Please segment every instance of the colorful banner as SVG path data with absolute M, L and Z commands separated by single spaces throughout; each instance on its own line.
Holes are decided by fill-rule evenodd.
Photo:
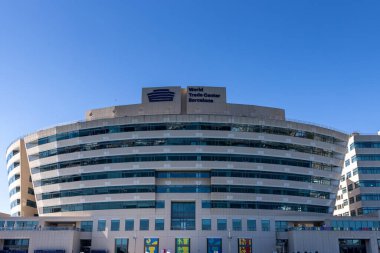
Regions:
M 252 253 L 252 239 L 248 238 L 238 238 L 238 252 L 241 253 Z
M 190 253 L 190 238 L 176 238 L 175 241 L 175 253 Z
M 159 253 L 159 239 L 157 238 L 144 238 L 144 253 Z
M 207 253 L 222 253 L 222 239 L 220 238 L 207 238 Z

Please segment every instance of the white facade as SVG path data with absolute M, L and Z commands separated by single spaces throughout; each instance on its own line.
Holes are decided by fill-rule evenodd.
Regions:
M 380 135 L 368 135 L 354 134 L 349 138 L 347 152 L 345 156 L 345 165 L 342 171 L 341 180 L 336 202 L 335 207 L 334 215 L 347 216 L 353 216 L 373 213 L 380 210 Z

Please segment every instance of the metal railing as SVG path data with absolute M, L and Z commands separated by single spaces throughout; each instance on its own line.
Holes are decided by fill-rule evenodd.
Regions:
M 72 227 L 61 227 L 51 226 L 47 226 L 41 227 L 38 226 L 34 227 L 0 227 L 0 231 L 80 231 L 80 228 Z
M 289 227 L 283 232 L 292 231 L 380 231 L 380 228 L 378 227 L 362 227 L 358 228 L 348 227 Z

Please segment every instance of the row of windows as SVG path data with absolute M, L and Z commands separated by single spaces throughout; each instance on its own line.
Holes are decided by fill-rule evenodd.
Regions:
M 211 176 L 210 172 L 206 171 L 156 171 L 155 173 L 155 177 L 158 178 L 210 178 Z M 212 169 L 211 172 L 212 174 Z M 216 175 L 211 175 L 214 176 Z
M 11 228 L 34 228 L 38 225 L 38 221 L 13 221 L 7 220 L 9 221 L 0 220 L 0 228 L 6 228 L 4 227 Z
M 76 175 L 62 176 L 39 180 L 34 181 L 35 187 L 47 185 L 71 182 L 92 180 L 111 179 L 121 178 L 144 177 L 169 178 L 199 178 L 222 177 L 251 178 L 256 178 L 280 180 L 304 182 L 327 185 L 331 185 L 337 181 L 328 178 L 306 175 L 302 175 L 289 173 L 258 171 L 236 170 L 211 170 L 211 172 L 203 171 L 165 171 L 143 170 L 125 170 L 123 171 L 107 171 L 78 174 Z
M 337 185 L 337 181 L 322 177 L 303 175 L 288 173 L 277 172 L 261 171 L 256 171 L 234 170 L 211 170 L 211 176 L 216 177 L 228 177 L 251 178 L 273 179 L 277 180 L 296 181 L 327 185 L 331 185 L 335 182 Z
M 342 190 L 342 193 L 347 193 L 347 189 L 349 193 L 350 192 L 355 188 L 353 188 L 353 184 L 349 184 L 347 188 L 345 186 Z
M 376 229 L 380 229 L 380 221 L 370 221 L 366 220 L 362 221 L 360 220 L 356 221 L 352 220 L 332 220 L 331 222 L 331 226 L 334 228 L 341 228 L 346 229 L 344 228 L 355 230 L 361 230 L 367 228 Z
M 19 192 L 20 192 L 20 186 L 17 186 L 13 188 L 9 191 L 9 197 L 10 197 L 15 194 Z
M 327 213 L 329 212 L 329 208 L 325 206 L 320 206 L 303 204 L 270 202 L 246 201 L 202 201 L 202 208 L 220 208 L 243 209 L 259 209 L 274 210 L 291 211 L 306 212 Z M 165 208 L 165 201 L 121 201 L 119 202 L 104 202 L 90 203 L 72 204 L 52 206 L 43 207 L 43 213 L 67 212 L 80 211 L 99 210 L 122 209 L 152 208 Z
M 32 168 L 32 174 L 59 169 L 81 166 L 116 163 L 139 162 L 180 161 L 210 161 L 233 162 L 260 163 L 303 167 L 331 171 L 335 168 L 333 165 L 296 159 L 273 157 L 267 156 L 245 155 L 210 154 L 205 153 L 203 154 L 194 154 L 182 153 L 180 154 L 154 154 L 134 155 L 116 156 L 98 157 L 74 160 L 55 163 L 38 167 Z
M 367 207 L 363 208 L 359 208 L 358 211 L 358 215 L 369 214 L 377 212 L 380 210 L 380 207 Z
M 270 202 L 248 201 L 230 201 L 214 200 L 212 201 L 202 201 L 202 208 L 221 208 L 244 209 L 263 209 L 272 210 L 291 211 L 306 212 L 327 213 L 329 212 L 329 208 L 325 206 L 309 205 L 304 204 L 286 203 Z
M 17 200 L 12 201 L 10 204 L 11 209 L 16 206 L 19 205 L 20 205 L 20 199 L 15 199 Z
M 244 229 L 247 231 L 256 231 L 256 219 L 247 219 L 244 228 L 243 227 L 242 219 L 232 218 L 230 227 L 231 226 L 230 230 L 235 231 L 241 231 Z M 124 222 L 124 231 L 132 231 L 136 230 L 145 231 L 150 229 L 150 223 L 149 219 L 139 219 L 139 227 L 135 229 L 135 223 L 134 219 L 125 219 Z M 216 219 L 216 230 L 221 231 L 229 230 L 228 227 L 228 219 Z M 93 232 L 93 221 L 82 221 L 80 226 L 82 232 Z M 165 220 L 161 218 L 156 218 L 154 221 L 154 230 L 160 231 L 161 230 L 165 230 Z M 201 221 L 201 230 L 212 230 L 212 219 L 208 218 L 203 218 Z M 120 220 L 111 220 L 109 230 L 112 231 L 118 231 L 123 230 Z M 288 227 L 288 222 L 276 221 L 275 223 L 276 231 L 285 231 Z M 107 227 L 107 220 L 98 220 L 96 231 L 105 231 Z M 261 220 L 261 231 L 270 231 L 270 220 Z M 172 226 L 170 230 L 178 230 Z M 195 225 L 194 228 L 186 230 L 195 230 Z
M 20 162 L 15 162 L 11 164 L 7 169 L 7 173 L 9 174 L 13 169 L 17 168 L 20 164 Z
M 41 194 L 36 195 L 37 200 L 41 200 L 57 198 L 72 197 L 76 196 L 91 195 L 115 194 L 130 193 L 155 193 L 155 185 L 133 185 L 131 186 L 112 186 L 100 187 L 88 188 L 69 190 L 65 190 L 52 192 L 48 192 Z
M 339 204 L 335 206 L 334 209 L 337 210 L 343 209 L 345 205 L 343 204 Z
M 38 180 L 35 181 L 34 184 L 35 187 L 54 184 L 73 182 L 82 181 L 94 180 L 111 179 L 123 178 L 146 177 L 155 177 L 155 170 L 124 170 L 122 171 L 107 171 L 87 173 L 72 175 L 55 177 L 46 179 Z
M 11 246 L 28 246 L 29 244 L 29 239 L 5 239 L 4 242 L 4 247 Z
M 380 167 L 359 167 L 357 168 L 356 168 L 360 174 L 380 174 Z
M 350 197 L 349 199 L 344 199 L 342 204 L 339 204 L 335 206 L 335 210 L 343 209 L 343 208 L 349 204 L 353 204 L 353 203 L 361 201 L 362 199 L 360 194 L 358 194 L 358 195 Z M 339 200 L 339 198 L 336 199 Z
M 6 252 L 28 252 L 29 244 L 29 239 L 4 239 L 3 251 Z
M 361 186 L 359 181 L 356 182 L 352 183 L 354 184 L 349 184 L 348 187 L 342 187 L 342 185 L 339 186 L 339 187 L 342 191 L 342 193 L 347 193 L 347 188 L 349 193 L 350 191 L 354 190 L 354 185 L 356 190 L 358 188 Z
M 380 142 L 355 142 L 351 144 L 350 145 L 350 150 L 353 150 L 355 148 L 380 148 Z
M 107 126 L 88 129 L 84 129 L 52 135 L 47 137 L 44 137 L 26 144 L 26 147 L 29 148 L 48 143 L 63 140 L 80 137 L 114 133 L 142 131 L 152 131 L 175 130 L 203 130 L 220 131 L 243 132 L 251 132 L 272 134 L 290 136 L 302 138 L 311 139 L 318 141 L 332 143 L 340 145 L 344 145 L 344 141 L 339 140 L 333 137 L 310 132 L 299 130 L 286 128 L 256 125 L 249 125 L 224 123 L 177 123 L 149 123 L 130 125 L 123 125 Z
M 360 180 L 362 181 L 356 182 L 361 187 L 380 187 L 380 181 L 378 180 Z
M 20 174 L 14 174 L 8 181 L 8 185 L 12 184 L 12 183 L 20 178 Z
M 367 155 L 361 154 L 363 155 L 354 155 L 351 159 L 352 163 L 356 162 L 357 161 L 380 161 L 380 155 L 376 154 L 365 154 Z
M 259 148 L 283 150 L 289 150 L 319 155 L 328 157 L 332 157 L 334 156 L 333 152 L 326 151 L 322 149 L 314 147 L 309 147 L 300 145 L 284 143 L 259 141 L 255 140 L 233 139 L 202 138 L 156 138 L 154 139 L 141 139 L 125 140 L 101 142 L 77 145 L 53 149 L 41 152 L 36 155 L 30 155 L 29 158 L 30 161 L 57 155 L 78 152 L 95 150 L 104 149 L 121 148 L 143 146 L 156 146 L 179 145 L 194 145 L 217 146 L 233 146 L 242 147 Z
M 127 209 L 150 208 L 165 208 L 165 201 L 147 201 L 128 201 L 106 202 L 86 203 L 76 204 L 72 204 L 52 206 L 43 207 L 43 212 L 44 214 L 48 213 L 63 212 L 86 211 L 93 210 L 100 210 L 123 209 Z
M 339 181 L 343 182 L 347 179 L 351 178 L 353 176 L 357 175 L 359 172 L 358 168 L 355 168 L 351 171 L 349 171 L 345 174 L 347 175 L 342 175 L 341 178 L 341 180 Z
M 330 194 L 327 192 L 316 191 L 310 190 L 298 189 L 282 188 L 276 187 L 246 186 L 232 185 L 234 186 L 226 185 L 214 185 L 210 188 L 212 192 L 222 192 L 241 193 L 264 194 L 281 195 L 298 196 L 315 198 L 328 199 L 330 198 Z
M 289 225 L 288 221 L 275 221 L 275 231 L 279 232 L 283 232 L 287 231 L 287 230 L 289 226 Z
M 362 194 L 360 195 L 361 199 L 361 200 L 368 201 L 380 201 L 380 194 Z
M 380 168 L 378 167 L 357 167 L 359 168 L 354 168 L 351 174 L 351 171 L 347 172 L 346 175 L 342 175 L 341 178 L 341 182 L 346 181 L 344 180 L 351 178 L 349 177 L 354 176 L 360 173 L 361 174 L 380 174 Z
M 30 207 L 36 208 L 37 206 L 36 207 L 36 202 L 32 201 L 28 199 L 27 200 L 26 205 Z M 18 205 L 20 205 L 20 199 L 17 199 L 15 200 L 10 203 L 10 207 L 12 208 Z
M 135 193 L 203 193 L 218 192 L 262 194 L 284 195 L 308 197 L 314 198 L 329 199 L 330 193 L 326 192 L 301 189 L 294 189 L 274 187 L 233 185 L 235 186 L 225 185 L 214 185 L 210 186 L 200 185 L 142 185 L 137 186 L 133 185 L 131 186 L 115 186 L 99 187 L 79 189 L 55 191 L 56 192 L 48 192 L 36 195 L 37 200 L 44 200 L 48 199 L 80 196 L 95 195 L 112 194 Z
M 19 150 L 13 150 L 7 155 L 6 159 L 6 163 L 8 163 L 8 162 L 11 158 L 19 153 Z
M 350 201 L 345 200 L 344 203 L 345 204 L 337 205 L 335 208 L 335 210 L 344 208 L 345 205 L 348 205 L 348 202 L 351 204 L 355 203 L 355 201 L 357 202 L 361 201 L 363 197 L 363 196 L 367 196 L 362 200 L 367 200 L 372 201 L 372 200 L 377 201 L 379 200 L 378 195 L 374 194 L 368 194 L 364 195 L 356 195 L 355 197 L 351 197 L 349 200 Z M 356 210 L 350 210 L 350 212 L 346 212 L 342 214 L 339 215 L 341 216 L 350 216 L 348 215 L 354 216 L 359 215 L 368 214 L 379 211 L 380 209 L 380 207 L 366 207 L 364 208 L 359 208 Z

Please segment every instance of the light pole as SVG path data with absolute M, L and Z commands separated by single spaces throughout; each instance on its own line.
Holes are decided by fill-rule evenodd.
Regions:
M 232 231 L 228 230 L 228 235 L 229 249 L 229 253 L 231 253 L 231 238 L 232 240 L 231 232 Z
M 136 242 L 137 236 L 135 231 L 133 238 L 134 240 L 134 253 L 136 253 Z

